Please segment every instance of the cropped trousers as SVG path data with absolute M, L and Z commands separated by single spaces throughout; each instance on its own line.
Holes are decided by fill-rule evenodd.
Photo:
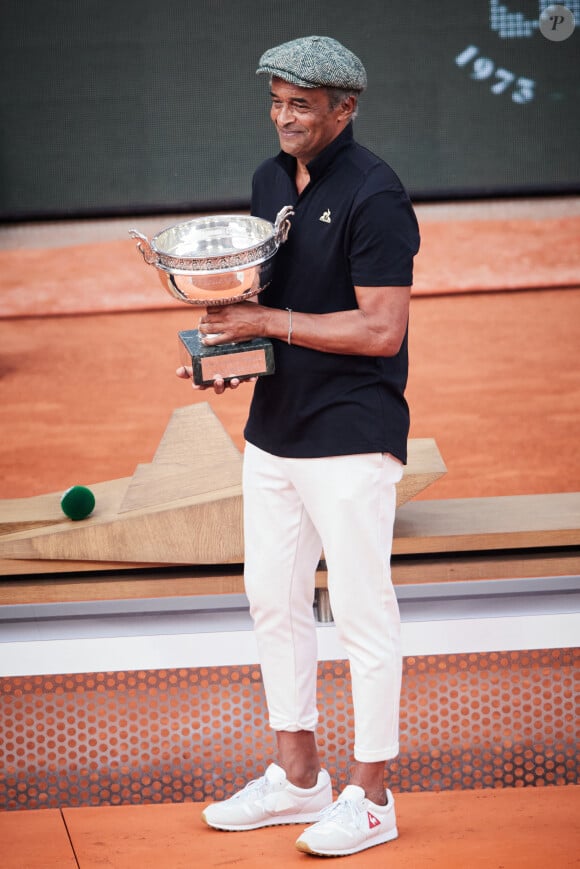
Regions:
M 302 459 L 275 457 L 248 443 L 245 448 L 243 477 L 245 556 L 245 585 L 255 630 L 271 728 L 282 731 L 315 731 L 318 719 L 317 698 L 317 636 L 313 608 L 315 572 L 323 552 L 327 567 L 330 604 L 339 639 L 349 659 L 354 716 L 354 756 L 357 761 L 374 762 L 396 757 L 399 749 L 399 712 L 402 668 L 399 610 L 391 579 L 390 566 L 397 483 L 402 477 L 403 466 L 389 455 L 377 453 Z

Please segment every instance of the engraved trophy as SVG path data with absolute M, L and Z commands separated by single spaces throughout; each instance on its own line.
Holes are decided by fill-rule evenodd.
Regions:
M 270 281 L 275 255 L 280 245 L 286 241 L 290 227 L 291 206 L 286 206 L 278 213 L 274 224 L 260 218 L 241 215 L 216 215 L 200 217 L 174 225 L 156 234 L 151 241 L 135 229 L 128 233 L 139 240 L 137 246 L 147 264 L 154 266 L 164 288 L 177 300 L 202 308 L 233 304 L 250 299 L 266 288 Z M 272 343 L 267 339 L 261 338 L 206 347 L 202 343 L 200 333 L 197 329 L 179 332 L 181 363 L 192 366 L 194 384 L 210 386 L 217 375 L 226 381 L 270 374 L 275 370 Z

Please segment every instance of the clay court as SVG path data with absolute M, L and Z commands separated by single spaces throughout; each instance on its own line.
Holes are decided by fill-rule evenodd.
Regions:
M 435 438 L 448 472 L 418 497 L 424 500 L 580 491 L 578 438 L 580 411 L 580 199 L 564 197 L 552 199 L 425 205 L 418 207 L 423 243 L 418 261 L 410 324 L 411 370 L 408 392 L 412 413 L 412 438 Z M 126 231 L 132 225 L 151 233 L 172 222 L 167 218 L 22 225 L 1 230 L 0 356 L 2 424 L 0 460 L 0 499 L 22 498 L 132 475 L 138 463 L 150 461 L 174 409 L 207 400 L 239 448 L 251 385 L 220 396 L 195 391 L 175 377 L 178 330 L 195 326 L 195 314 L 168 297 L 143 263 Z M 312 859 L 293 850 L 296 830 L 291 827 L 227 836 L 206 829 L 199 820 L 199 803 L 105 806 L 0 813 L 3 865 L 8 869 L 108 866 L 296 866 Z M 404 793 L 398 796 L 401 840 L 347 859 L 349 867 L 451 867 L 577 867 L 580 848 L 580 786 L 460 790 L 443 793 Z
M 410 326 L 411 364 L 408 397 L 412 414 L 411 437 L 435 437 L 449 472 L 421 497 L 450 498 L 577 491 L 580 485 L 580 456 L 577 449 L 580 402 L 580 199 L 563 197 L 558 199 L 426 205 L 419 208 L 423 245 L 418 257 Z M 151 459 L 173 410 L 196 401 L 209 401 L 240 450 L 251 385 L 221 397 L 195 391 L 173 375 L 178 362 L 177 331 L 195 327 L 197 313 L 166 294 L 151 268 L 145 268 L 127 229 L 134 225 L 150 234 L 174 221 L 170 216 L 143 219 L 23 225 L 2 230 L 0 257 L 3 290 L 0 300 L 2 447 L 0 458 L 0 498 L 16 498 L 63 490 L 76 483 L 88 484 L 131 475 L 137 464 Z

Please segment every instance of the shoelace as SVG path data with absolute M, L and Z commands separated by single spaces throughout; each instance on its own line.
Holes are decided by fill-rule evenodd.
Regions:
M 269 790 L 268 783 L 265 776 L 249 781 L 242 790 L 233 795 L 233 799 L 237 800 L 245 797 L 252 792 L 256 792 L 258 798 L 266 794 Z
M 319 823 L 330 820 L 338 822 L 343 818 L 348 822 L 352 822 L 357 828 L 361 828 L 363 814 L 358 804 L 351 800 L 338 800 L 321 811 L 319 818 Z

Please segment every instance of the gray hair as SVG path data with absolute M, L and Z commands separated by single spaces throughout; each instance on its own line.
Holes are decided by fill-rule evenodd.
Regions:
M 356 117 L 358 112 L 358 99 L 361 93 L 357 91 L 333 87 L 326 87 L 325 89 L 328 94 L 330 108 L 334 109 L 344 101 L 351 96 L 355 98 L 355 106 L 351 118 L 353 121 Z

